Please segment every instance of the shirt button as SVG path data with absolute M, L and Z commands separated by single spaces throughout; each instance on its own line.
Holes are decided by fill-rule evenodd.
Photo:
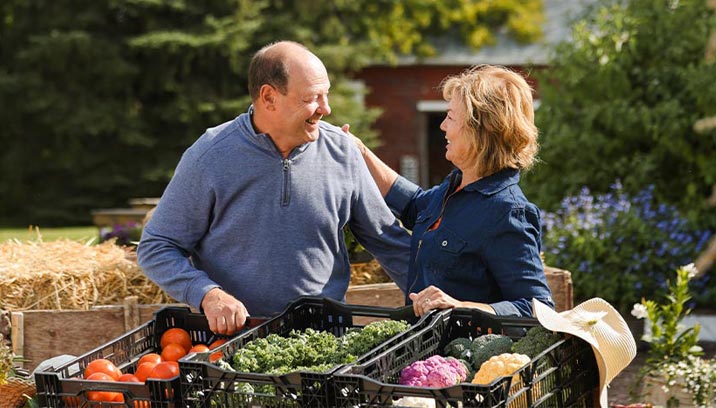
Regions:
M 441 243 L 442 247 L 446 247 L 448 245 L 448 241 L 447 240 L 443 240 Z

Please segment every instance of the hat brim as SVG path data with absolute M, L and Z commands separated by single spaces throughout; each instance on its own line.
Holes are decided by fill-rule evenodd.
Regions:
M 533 298 L 533 307 L 535 316 L 544 327 L 552 331 L 571 334 L 587 342 L 593 349 L 599 372 L 600 405 L 607 408 L 607 384 L 631 362 L 636 354 L 636 343 L 626 323 L 618 312 L 607 302 L 599 298 L 593 298 L 568 311 L 558 313 L 551 308 L 537 300 Z M 609 349 L 608 356 L 605 356 L 605 349 Z

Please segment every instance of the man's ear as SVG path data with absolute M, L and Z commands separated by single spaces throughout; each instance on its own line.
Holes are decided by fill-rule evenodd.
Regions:
M 259 92 L 259 102 L 268 110 L 275 110 L 276 94 L 277 90 L 272 86 L 268 84 L 261 85 Z

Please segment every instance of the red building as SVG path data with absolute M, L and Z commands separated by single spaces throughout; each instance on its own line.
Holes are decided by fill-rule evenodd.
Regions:
M 551 47 L 558 42 L 568 40 L 570 21 L 593 0 L 545 0 L 545 22 L 543 26 L 543 40 L 530 44 L 520 44 L 500 34 L 496 45 L 483 48 L 475 52 L 455 44 L 448 44 L 439 48 L 441 52 L 437 57 L 420 60 L 413 58 L 403 58 L 395 65 L 373 65 L 362 70 L 356 77 L 369 91 L 364 100 L 368 106 L 382 108 L 383 114 L 374 126 L 380 135 L 381 146 L 375 149 L 376 154 L 400 174 L 424 187 L 432 186 L 443 180 L 453 166 L 444 157 L 446 141 L 439 127 L 444 117 L 447 104 L 443 99 L 438 86 L 447 75 L 456 74 L 473 65 L 486 63 L 506 66 L 522 73 L 536 89 L 536 84 L 530 73 L 547 66 Z

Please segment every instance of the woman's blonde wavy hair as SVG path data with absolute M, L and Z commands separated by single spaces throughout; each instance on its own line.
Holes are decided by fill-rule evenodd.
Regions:
M 534 115 L 532 89 L 522 76 L 504 67 L 489 65 L 477 65 L 457 75 L 446 78 L 441 85 L 443 96 L 447 101 L 457 97 L 465 109 L 465 130 L 471 134 L 469 153 L 474 160 L 475 169 L 480 177 L 485 177 L 506 168 L 528 170 L 534 165 L 539 147 L 538 140 L 538 130 L 534 123 Z

